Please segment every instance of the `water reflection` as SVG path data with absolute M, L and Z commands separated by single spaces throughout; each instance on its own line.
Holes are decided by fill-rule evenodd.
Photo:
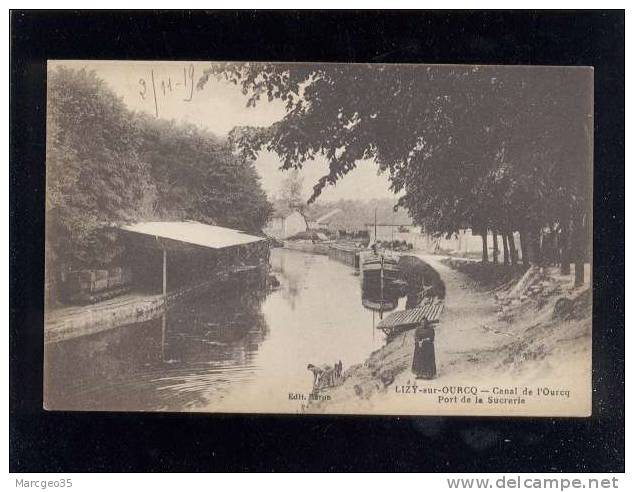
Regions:
M 288 392 L 309 392 L 312 384 L 312 376 L 306 369 L 307 363 L 322 364 L 342 360 L 345 368 L 362 361 L 385 341 L 374 330 L 375 312 L 364 309 L 359 300 L 362 296 L 361 282 L 352 268 L 322 256 L 278 249 L 271 253 L 272 272 L 280 281 L 280 288 L 271 292 L 259 286 L 221 289 L 178 304 L 169 310 L 165 317 L 47 346 L 45 357 L 45 400 L 48 408 L 94 410 L 245 411 L 298 412 L 298 402 L 288 400 Z
M 254 373 L 253 358 L 269 329 L 260 311 L 264 292 L 253 291 L 234 295 L 207 294 L 180 304 L 169 310 L 164 318 L 126 326 L 105 332 L 46 346 L 46 362 L 45 400 L 50 408 L 109 410 L 166 410 L 171 411 L 191 409 L 223 399 L 232 383 L 250 379 Z
M 238 365 L 246 364 L 250 353 L 256 352 L 268 332 L 268 327 L 261 313 L 261 306 L 266 291 L 255 291 L 236 293 L 232 292 L 218 293 L 208 297 L 201 297 L 189 302 L 180 303 L 169 310 L 166 316 L 166 344 L 164 348 L 164 357 L 167 362 L 192 364 L 203 361 L 207 362 L 211 361 L 221 364 L 228 362 Z
M 362 304 L 365 308 L 379 313 L 381 317 L 385 313 L 395 310 L 399 303 L 399 299 L 402 295 L 402 285 L 389 282 L 385 282 L 383 286 L 380 285 L 380 280 L 374 278 L 362 279 Z

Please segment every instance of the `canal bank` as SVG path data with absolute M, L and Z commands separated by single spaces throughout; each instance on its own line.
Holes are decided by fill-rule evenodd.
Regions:
M 341 385 L 323 390 L 331 399 L 311 402 L 308 413 L 428 415 L 509 415 L 526 413 L 527 406 L 489 405 L 465 408 L 459 405 L 441 403 L 436 396 L 402 394 L 399 389 L 416 387 L 434 392 L 446 388 L 463 386 L 488 388 L 493 384 L 503 387 L 535 387 L 555 381 L 575 393 L 574 397 L 548 406 L 537 400 L 528 400 L 528 412 L 535 415 L 550 414 L 588 414 L 590 406 L 591 315 L 587 308 L 589 288 L 574 289 L 566 279 L 552 275 L 547 278 L 553 287 L 541 297 L 527 300 L 507 299 L 500 302 L 512 289 L 514 284 L 497 291 L 485 291 L 477 287 L 469 276 L 446 265 L 440 256 L 417 254 L 418 258 L 438 272 L 446 287 L 445 310 L 436 331 L 436 348 L 437 378 L 429 381 L 415 379 L 411 369 L 414 346 L 413 329 L 395 336 L 383 347 L 371 353 L 365 361 L 346 370 Z M 562 320 L 555 307 L 563 295 L 577 306 L 575 313 Z
M 236 282 L 247 284 L 265 282 L 266 271 L 261 267 L 235 267 L 215 274 L 212 278 L 206 281 L 184 286 L 166 294 L 130 293 L 100 302 L 88 305 L 71 305 L 47 310 L 44 325 L 44 338 L 46 344 L 53 343 L 89 335 L 135 323 L 141 323 L 152 320 L 161 316 L 175 303 L 191 297 L 222 288 Z
M 117 235 L 119 245 L 126 254 L 118 260 L 123 266 L 110 269 L 119 274 L 115 277 L 110 271 L 98 269 L 71 270 L 59 276 L 57 288 L 48 293 L 45 317 L 44 338 L 47 344 L 97 333 L 129 324 L 149 321 L 161 315 L 177 301 L 212 290 L 232 289 L 239 285 L 265 282 L 269 253 L 269 243 L 262 237 L 250 235 L 238 230 L 191 221 L 163 222 L 155 221 L 138 223 L 111 228 Z M 126 272 L 124 283 L 121 272 Z

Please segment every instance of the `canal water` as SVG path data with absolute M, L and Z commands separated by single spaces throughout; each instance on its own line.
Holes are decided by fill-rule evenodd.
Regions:
M 273 291 L 262 288 L 229 288 L 205 294 L 172 307 L 162 319 L 122 327 L 97 334 L 48 345 L 45 360 L 45 405 L 51 409 L 234 412 L 299 412 L 305 402 L 288 398 L 290 393 L 309 394 L 312 387 L 312 375 L 307 369 L 308 364 L 333 364 L 341 360 L 345 369 L 366 359 L 370 353 L 384 344 L 383 333 L 373 328 L 379 320 L 379 313 L 364 308 L 361 302 L 361 283 L 353 268 L 323 256 L 276 248 L 271 255 L 272 273 L 280 280 L 280 287 Z

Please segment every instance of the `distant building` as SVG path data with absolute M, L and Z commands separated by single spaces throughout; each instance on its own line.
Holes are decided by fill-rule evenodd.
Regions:
M 415 226 L 411 224 L 377 224 L 376 226 L 373 224 L 366 224 L 366 229 L 370 239 L 370 243 L 373 243 L 377 241 L 396 241 L 394 240 L 405 241 L 416 247 L 422 238 L 421 234 L 421 230 L 419 226 Z
M 341 213 L 341 210 L 337 208 L 314 220 L 309 220 L 308 225 L 309 229 L 314 230 L 326 230 L 324 229 L 332 230 L 336 230 L 336 226 L 335 228 L 332 220 L 337 214 Z
M 286 239 L 308 229 L 308 224 L 303 214 L 296 209 L 292 210 L 278 211 L 274 213 L 271 219 L 262 230 L 268 235 L 281 240 Z
M 421 242 L 421 247 L 430 252 L 437 252 L 438 250 L 457 255 L 462 255 L 470 257 L 481 255 L 482 249 L 482 239 L 480 235 L 474 234 L 470 228 L 465 229 L 461 229 L 456 233 L 449 236 L 443 235 L 437 237 L 427 234 L 424 235 L 424 241 Z M 520 236 L 516 231 L 513 235 L 515 245 L 519 258 L 522 259 Z M 487 235 L 487 246 L 489 258 L 492 258 L 493 252 L 493 237 L 490 231 Z M 503 247 L 501 237 L 499 237 L 498 251 L 501 256 Z

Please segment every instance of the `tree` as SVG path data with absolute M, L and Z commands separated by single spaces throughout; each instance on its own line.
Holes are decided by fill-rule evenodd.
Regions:
M 283 201 L 288 208 L 300 207 L 302 203 L 303 183 L 303 178 L 299 173 L 299 169 L 295 169 L 290 171 L 281 184 L 280 196 Z
M 47 155 L 46 246 L 47 276 L 55 278 L 68 269 L 104 268 L 120 260 L 125 251 L 114 226 L 143 220 L 188 219 L 258 232 L 268 219 L 273 209 L 261 187 L 253 162 L 232 152 L 228 142 L 192 125 L 178 124 L 131 112 L 117 95 L 93 72 L 61 67 L 49 73 L 47 108 Z
M 252 161 L 232 153 L 226 141 L 221 140 L 211 133 L 189 124 L 177 124 L 172 121 L 158 120 L 141 114 L 137 119 L 139 135 L 138 142 L 141 157 L 148 163 L 151 175 L 157 190 L 155 208 L 155 215 L 167 219 L 187 219 L 242 229 L 254 232 L 260 231 L 272 212 L 272 207 L 261 187 L 260 180 Z
M 327 157 L 330 171 L 315 184 L 310 201 L 314 201 L 325 186 L 334 184 L 363 160 L 374 160 L 382 172 L 388 173 L 393 191 L 402 193 L 398 204 L 405 207 L 414 220 L 432 234 L 451 234 L 462 228 L 503 230 L 510 240 L 514 231 L 520 231 L 523 261 L 541 262 L 538 239 L 545 224 L 562 222 L 568 213 L 581 218 L 579 210 L 587 211 L 591 133 L 587 115 L 591 114 L 591 88 L 588 77 L 574 69 L 539 67 L 478 67 L 391 65 L 329 65 L 228 63 L 212 65 L 198 81 L 202 89 L 210 76 L 222 77 L 241 86 L 250 107 L 263 98 L 284 100 L 286 113 L 283 119 L 268 127 L 234 129 L 232 141 L 245 155 L 253 157 L 261 148 L 276 152 L 282 159 L 284 169 L 299 169 L 319 154 Z
M 121 252 L 114 233 L 107 227 L 113 223 L 122 223 L 134 217 L 142 202 L 143 192 L 149 181 L 148 166 L 139 159 L 134 140 L 134 128 L 124 104 L 93 72 L 77 71 L 60 68 L 49 73 L 47 108 L 47 260 L 69 266 L 100 266 L 108 263 Z

